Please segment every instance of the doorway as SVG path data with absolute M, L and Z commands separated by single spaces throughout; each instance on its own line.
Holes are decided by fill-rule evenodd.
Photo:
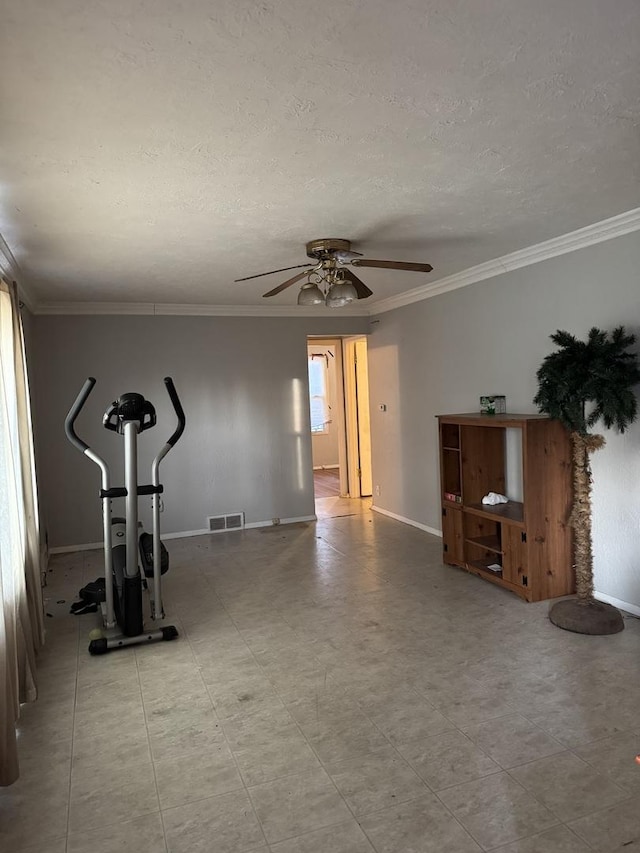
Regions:
M 307 342 L 315 505 L 317 517 L 332 517 L 350 514 L 369 508 L 370 503 L 362 500 L 371 496 L 372 490 L 367 351 L 366 336 L 344 338 L 309 338 Z

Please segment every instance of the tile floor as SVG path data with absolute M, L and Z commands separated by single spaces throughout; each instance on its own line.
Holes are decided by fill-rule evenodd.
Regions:
M 0 791 L 0 849 L 9 853 L 423 853 L 570 853 L 640 849 L 640 766 L 633 761 L 640 748 L 640 621 L 629 616 L 623 633 L 600 639 L 558 631 L 546 618 L 547 604 L 531 605 L 464 572 L 442 566 L 438 539 L 378 514 L 333 502 L 316 523 L 168 541 L 173 566 L 166 578 L 166 607 L 181 632 L 179 641 L 89 657 L 86 637 L 97 617 L 67 615 L 79 587 L 101 573 L 98 551 L 54 557 L 47 590 L 48 642 L 40 666 L 40 700 L 24 709 L 20 730 L 22 777 L 13 787 Z

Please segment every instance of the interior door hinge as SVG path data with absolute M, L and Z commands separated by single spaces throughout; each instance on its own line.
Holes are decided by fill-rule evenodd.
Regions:
M 522 585 L 526 587 L 528 586 L 528 577 L 526 576 L 522 576 Z
M 361 468 L 358 468 L 357 470 L 357 474 L 358 478 L 360 478 L 362 477 L 362 473 Z
M 526 543 L 527 539 L 526 532 L 523 531 L 521 534 L 521 541 L 524 543 Z

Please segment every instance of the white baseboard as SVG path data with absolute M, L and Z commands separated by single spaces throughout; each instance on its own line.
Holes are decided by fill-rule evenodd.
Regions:
M 316 515 L 309 515 L 309 516 L 286 518 L 281 518 L 278 524 L 274 525 L 273 520 L 245 524 L 245 529 L 253 528 L 272 527 L 296 523 L 317 521 Z
M 217 535 L 221 533 L 232 533 L 240 531 L 244 529 L 251 529 L 284 525 L 301 522 L 313 521 L 317 520 L 315 515 L 309 516 L 290 518 L 284 518 L 280 519 L 278 524 L 274 524 L 272 519 L 257 522 L 245 523 L 243 527 L 218 531 L 214 531 L 207 529 L 166 534 L 162 534 L 161 539 L 167 539 L 184 538 L 206 534 Z
M 640 617 L 640 606 L 632 604 L 600 592 L 595 590 L 594 596 L 596 599 L 612 605 L 623 611 L 625 611 L 635 616 Z
M 182 531 L 171 533 L 161 533 L 161 540 L 171 539 L 186 538 L 208 534 L 212 533 L 214 532 L 206 528 L 203 529 L 194 530 L 188 531 Z
M 89 550 L 103 549 L 103 542 L 101 541 L 96 543 L 88 543 L 77 545 L 71 545 L 52 547 L 48 548 L 49 555 L 75 552 Z
M 374 511 L 409 525 L 415 527 L 440 538 L 442 538 L 442 531 L 408 518 L 402 516 L 374 505 L 370 508 Z
M 220 533 L 232 533 L 247 529 L 278 526 L 296 523 L 317 521 L 317 517 L 313 514 L 308 516 L 287 518 L 281 518 L 278 525 L 274 525 L 271 519 L 263 521 L 245 524 L 243 528 L 239 528 L 236 530 L 214 531 L 207 529 L 202 529 L 161 534 L 161 540 L 166 540 L 184 538 L 205 535 L 217 535 Z M 78 552 L 88 550 L 95 550 L 103 548 L 103 541 L 95 543 L 90 543 L 74 545 L 60 546 L 49 548 L 49 555 L 57 554 Z

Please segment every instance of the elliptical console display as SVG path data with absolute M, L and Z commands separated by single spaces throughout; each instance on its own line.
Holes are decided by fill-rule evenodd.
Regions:
M 125 486 L 112 486 L 108 467 L 105 461 L 76 435 L 74 423 L 96 383 L 95 378 L 89 376 L 65 419 L 65 430 L 68 440 L 100 468 L 105 564 L 104 578 L 87 585 L 81 592 L 81 599 L 101 605 L 104 630 L 89 643 L 90 654 L 103 654 L 115 648 L 160 640 L 174 640 L 178 635 L 177 629 L 169 624 L 147 632 L 143 619 L 143 587 L 148 587 L 147 579 L 152 580 L 150 601 L 151 617 L 155 622 L 164 618 L 161 590 L 161 577 L 169 568 L 168 552 L 160 539 L 160 497 L 164 489 L 159 480 L 159 464 L 181 437 L 185 426 L 185 416 L 172 379 L 166 376 L 164 382 L 178 419 L 177 428 L 153 460 L 151 468 L 151 484 L 139 485 L 137 481 L 137 435 L 156 425 L 156 413 L 153 404 L 138 393 L 126 393 L 113 402 L 103 416 L 103 426 L 123 436 Z M 138 519 L 138 496 L 151 495 L 152 502 L 153 534 L 145 533 Z M 112 499 L 125 497 L 125 518 L 111 516 Z

